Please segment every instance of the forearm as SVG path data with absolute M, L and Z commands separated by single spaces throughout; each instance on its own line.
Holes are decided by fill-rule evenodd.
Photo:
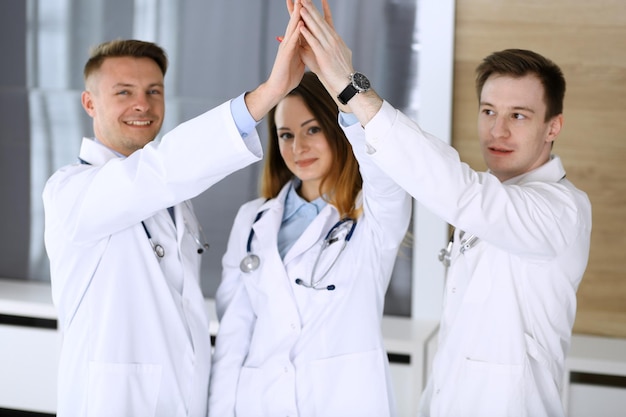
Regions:
M 377 232 L 375 236 L 380 248 L 395 248 L 406 232 L 411 212 L 411 200 L 408 194 L 396 182 L 377 166 L 367 152 L 364 129 L 356 124 L 343 128 L 352 146 L 353 152 L 359 163 L 359 168 L 363 179 L 362 198 L 363 210 L 371 225 Z
M 373 90 L 369 90 L 369 91 L 355 95 L 345 106 L 341 105 L 340 108 L 345 112 L 352 112 L 357 118 L 362 126 L 365 127 L 378 112 L 381 109 L 383 102 L 382 98 Z
M 274 88 L 267 82 L 260 85 L 254 90 L 246 94 L 244 99 L 247 107 L 251 115 L 257 122 L 261 120 L 289 91 Z

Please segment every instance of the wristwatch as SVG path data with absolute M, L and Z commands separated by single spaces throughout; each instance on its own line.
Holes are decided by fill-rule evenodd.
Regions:
M 365 92 L 369 90 L 371 86 L 370 82 L 366 76 L 359 72 L 355 72 L 349 75 L 350 83 L 337 97 L 340 102 L 345 105 L 358 93 Z

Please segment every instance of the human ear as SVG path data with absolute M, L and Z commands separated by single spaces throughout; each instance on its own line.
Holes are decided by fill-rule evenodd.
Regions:
M 548 132 L 547 141 L 552 142 L 554 141 L 560 132 L 563 126 L 564 121 L 562 113 L 550 119 L 549 124 L 549 128 Z
M 92 93 L 88 91 L 83 91 L 81 95 L 81 103 L 86 112 L 89 116 L 94 117 L 95 113 L 95 110 L 93 102 Z

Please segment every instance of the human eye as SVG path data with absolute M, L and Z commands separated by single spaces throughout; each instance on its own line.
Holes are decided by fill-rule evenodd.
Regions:
M 481 113 L 487 116 L 490 116 L 495 114 L 495 112 L 491 109 L 487 108 L 483 108 L 481 111 Z
M 520 113 L 513 113 L 513 118 L 516 120 L 522 120 L 526 119 L 526 116 L 524 114 Z
M 289 132 L 278 132 L 278 138 L 283 141 L 287 141 L 293 139 L 293 134 Z
M 162 92 L 161 90 L 157 88 L 153 88 L 153 89 L 148 90 L 148 94 L 151 95 L 158 95 L 162 94 Z
M 121 89 L 116 92 L 116 96 L 117 95 L 123 96 L 130 95 L 130 91 L 126 89 Z
M 307 134 L 312 136 L 322 132 L 322 131 L 321 127 L 317 126 L 312 126 L 307 129 Z

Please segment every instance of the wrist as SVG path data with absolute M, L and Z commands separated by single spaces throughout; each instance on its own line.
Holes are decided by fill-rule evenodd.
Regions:
M 383 99 L 373 90 L 371 89 L 366 92 L 358 94 L 350 101 L 350 108 L 353 113 L 359 120 L 362 126 L 366 126 L 369 122 L 380 110 L 383 104 Z
M 264 82 L 255 89 L 245 95 L 244 100 L 250 114 L 257 122 L 264 118 L 267 113 L 286 95 L 282 90 L 274 88 L 268 83 Z
M 352 72 L 348 77 L 349 82 L 341 91 L 337 96 L 338 101 L 342 104 L 346 105 L 358 94 L 364 93 L 370 90 L 371 86 L 370 82 L 364 74 L 357 72 Z

